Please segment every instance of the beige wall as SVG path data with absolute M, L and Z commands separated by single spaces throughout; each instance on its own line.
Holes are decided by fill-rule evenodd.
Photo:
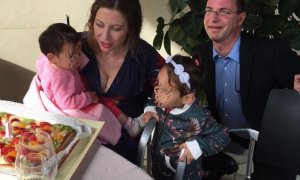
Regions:
M 60 22 L 66 22 L 66 14 L 70 16 L 70 24 L 78 31 L 84 31 L 89 14 L 89 10 L 93 0 L 62 0 L 58 1 L 48 0 L 0 0 L 0 59 L 8 60 L 31 70 L 34 70 L 35 59 L 40 53 L 38 45 L 38 36 L 46 27 L 53 23 Z M 162 16 L 168 19 L 169 15 L 167 8 L 167 4 L 168 0 L 140 0 L 142 7 L 144 20 L 142 32 L 141 36 L 151 44 L 155 35 L 156 25 L 156 20 L 158 16 Z M 179 47 L 174 45 L 173 52 L 179 52 Z M 164 58 L 168 55 L 164 51 L 160 51 L 160 52 Z

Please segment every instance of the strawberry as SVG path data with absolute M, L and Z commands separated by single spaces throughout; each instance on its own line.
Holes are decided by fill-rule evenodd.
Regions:
M 4 137 L 5 135 L 5 131 L 1 130 L 0 133 L 0 137 Z
M 20 120 L 16 118 L 12 118 L 10 121 L 11 123 L 16 122 L 20 122 Z
M 15 146 L 19 143 L 19 139 L 21 138 L 16 137 L 14 138 L 13 139 L 10 144 L 15 147 L 17 147 Z
M 9 146 L 4 146 L 1 150 L 1 154 L 4 155 L 6 155 L 10 152 L 15 150 L 15 147 L 10 146 L 8 145 Z
M 52 126 L 51 125 L 51 124 L 47 122 L 42 121 L 42 122 L 39 123 L 39 125 L 41 128 L 45 126 L 46 125 Z
M 39 127 L 35 122 L 31 122 L 30 124 L 32 129 L 35 129 Z
M 23 136 L 28 133 L 26 130 L 23 129 L 19 131 L 19 133 L 22 137 Z
M 11 156 L 7 156 L 5 159 L 8 163 L 13 164 L 15 161 L 15 157 Z
M 0 143 L 0 149 L 2 149 L 3 148 L 5 144 L 4 143 Z M 1 151 L 0 150 L 0 152 L 1 152 Z
M 26 131 L 23 133 L 23 137 L 26 138 L 27 138 L 33 135 L 33 133 L 27 132 Z
M 28 141 L 37 141 L 37 139 L 35 135 L 31 133 L 32 134 L 28 137 Z

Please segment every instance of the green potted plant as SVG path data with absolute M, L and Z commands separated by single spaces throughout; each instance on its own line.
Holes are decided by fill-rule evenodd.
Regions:
M 243 25 L 243 30 L 252 33 L 257 34 L 271 38 L 279 38 L 286 39 L 294 50 L 300 50 L 300 0 L 246 0 L 245 12 L 247 12 L 247 16 Z M 207 0 L 169 0 L 168 6 L 170 10 L 171 16 L 168 22 L 165 22 L 164 18 L 160 17 L 157 18 L 157 26 L 156 35 L 153 42 L 153 46 L 157 49 L 161 49 L 162 44 L 164 44 L 164 48 L 169 55 L 171 54 L 171 41 L 173 41 L 179 45 L 186 53 L 190 54 L 192 48 L 197 45 L 208 40 L 208 37 L 203 26 L 203 13 Z

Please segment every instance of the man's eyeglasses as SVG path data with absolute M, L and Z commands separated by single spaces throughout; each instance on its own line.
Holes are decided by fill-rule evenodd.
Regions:
M 203 12 L 204 15 L 208 15 L 209 16 L 213 14 L 214 13 L 216 13 L 217 16 L 222 16 L 224 17 L 229 16 L 234 13 L 240 14 L 241 12 L 239 11 L 233 12 L 227 9 L 222 9 L 215 11 L 214 11 L 211 9 L 205 9 Z

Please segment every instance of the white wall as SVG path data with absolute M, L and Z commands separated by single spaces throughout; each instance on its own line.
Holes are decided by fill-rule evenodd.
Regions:
M 66 14 L 70 16 L 70 24 L 78 31 L 84 31 L 89 15 L 89 11 L 93 0 L 62 0 L 58 1 L 48 0 L 0 0 L 0 59 L 2 59 L 13 62 L 31 70 L 35 70 L 34 66 L 35 60 L 40 53 L 38 42 L 38 37 L 41 32 L 52 23 L 61 22 L 66 22 Z M 155 35 L 157 17 L 162 16 L 168 21 L 169 13 L 167 7 L 168 0 L 140 0 L 142 6 L 143 16 L 143 27 L 141 37 L 143 38 L 151 44 Z M 179 52 L 179 47 L 175 45 L 172 48 L 172 52 Z M 167 56 L 164 50 L 159 51 L 163 57 Z

